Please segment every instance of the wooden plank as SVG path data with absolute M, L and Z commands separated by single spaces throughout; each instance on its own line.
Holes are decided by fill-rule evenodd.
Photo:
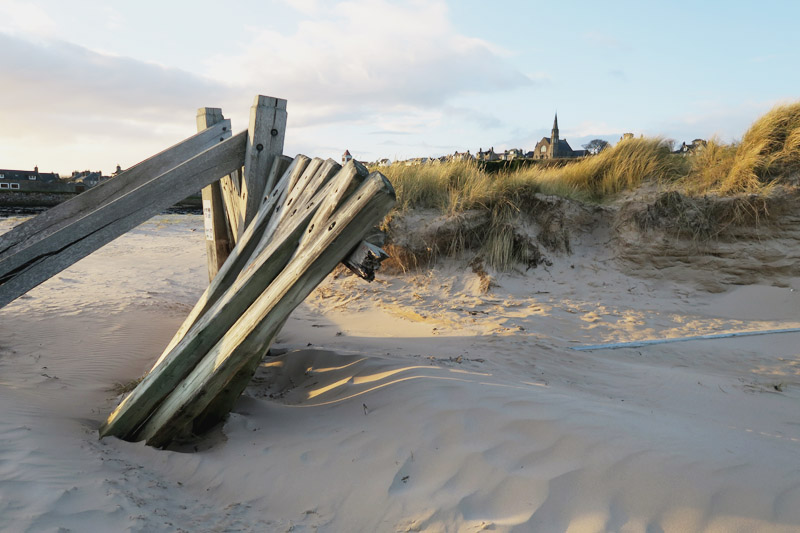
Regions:
M 299 248 L 303 246 L 309 239 L 311 235 L 320 231 L 324 228 L 323 224 L 333 213 L 343 199 L 354 178 L 358 176 L 365 178 L 368 176 L 369 172 L 365 166 L 352 158 L 340 171 L 340 175 L 336 175 L 334 189 L 326 198 L 315 214 L 299 244 Z
M 240 197 L 242 169 L 238 169 L 220 180 L 220 186 L 226 213 L 226 217 L 231 230 L 232 238 L 234 245 L 237 243 L 241 233 L 240 228 L 244 228 L 243 213 Z
M 211 282 L 229 255 L 234 244 L 232 231 L 227 221 L 226 209 L 224 203 L 220 181 L 215 181 L 202 189 L 201 193 L 204 222 L 208 277 Z M 196 117 L 197 130 L 200 132 L 215 124 L 224 120 L 221 109 L 217 108 L 204 107 L 198 109 Z
M 224 139 L 230 136 L 230 121 L 225 120 L 137 164 L 109 180 L 49 209 L 41 214 L 17 226 L 0 237 L 0 274 L 14 268 L 1 266 L 7 259 L 21 249 L 46 238 L 60 228 L 100 208 L 118 197 L 139 187 L 154 177 L 171 169 L 197 154 L 217 144 Z
M 293 158 L 284 155 L 280 155 L 273 160 L 273 164 L 267 177 L 266 185 L 264 190 L 264 194 L 262 200 L 262 207 L 264 202 L 268 201 L 274 190 L 279 180 L 278 178 L 283 176 L 293 161 Z M 261 205 L 259 208 L 259 213 L 261 210 Z
M 224 337 L 208 352 L 197 366 L 159 406 L 135 437 L 155 446 L 164 446 L 193 422 L 224 389 L 234 376 L 254 358 L 260 358 L 278 330 L 290 313 L 305 298 L 363 237 L 391 208 L 395 200 L 392 186 L 380 173 L 373 173 L 331 218 L 325 231 L 321 233 L 285 268 L 237 321 Z
M 335 175 L 342 169 L 341 165 L 332 159 L 325 160 L 317 172 L 299 195 L 295 203 L 300 206 L 310 198 Z
M 325 229 L 326 222 L 346 197 L 352 194 L 354 186 L 362 183 L 369 173 L 366 167 L 352 159 L 343 167 L 331 159 L 326 162 L 328 169 L 340 169 L 338 173 L 333 177 L 322 202 L 306 228 L 298 244 L 296 253 L 300 252 L 309 240 Z M 198 433 L 204 432 L 223 420 L 231 410 L 235 402 L 250 382 L 260 359 L 256 358 L 253 363 L 242 368 L 223 389 L 223 390 L 193 422 L 192 431 Z M 376 261 L 373 255 L 364 252 L 359 254 L 352 253 L 343 261 L 347 266 L 363 278 L 372 281 L 379 264 L 386 256 L 385 251 L 381 258 Z M 355 249 L 359 251 L 368 244 L 363 242 Z M 320 176 L 324 177 L 328 171 L 320 171 Z M 304 192 L 314 187 L 311 183 Z M 276 329 L 276 335 L 282 327 Z M 265 354 L 269 346 L 265 346 Z
M 294 253 L 300 236 L 313 216 L 315 210 L 329 194 L 332 184 L 322 190 L 302 209 L 287 219 L 280 234 L 273 239 L 262 241 L 265 246 L 250 260 L 241 274 L 222 295 L 215 300 L 208 296 L 200 301 L 184 324 L 185 334 L 177 335 L 156 365 L 137 387 L 111 414 L 101 430 L 101 436 L 112 435 L 129 439 L 139 425 L 147 418 L 158 403 L 195 367 L 197 363 L 240 317 L 258 296 L 279 274 Z M 225 271 L 227 262 L 215 280 L 223 278 L 231 279 Z M 271 211 L 266 203 L 264 211 Z M 231 257 L 237 252 L 238 244 Z
M 240 194 L 243 207 L 243 226 L 239 227 L 240 235 L 244 229 L 255 217 L 261 206 L 265 192 L 268 173 L 272 165 L 273 159 L 283 153 L 283 149 L 287 118 L 286 107 L 286 100 L 262 95 L 257 95 L 251 109 L 248 133 L 248 139 L 242 183 L 242 189 Z
M 227 291 L 234 282 L 243 268 L 257 255 L 255 251 L 260 241 L 272 211 L 273 206 L 279 196 L 278 191 L 286 188 L 292 176 L 301 174 L 311 160 L 307 157 L 299 154 L 284 172 L 283 176 L 273 190 L 273 196 L 266 201 L 254 222 L 250 224 L 231 253 L 228 260 L 223 266 L 207 288 L 153 367 L 154 370 L 185 335 L 197 320 L 201 316 Z
M 117 237 L 135 227 L 183 198 L 241 166 L 245 152 L 246 132 L 242 132 L 192 157 L 181 164 L 147 181 L 135 189 L 114 199 L 68 225 L 62 225 L 45 239 L 41 240 L 3 261 L 0 283 L 0 306 L 6 304 Z

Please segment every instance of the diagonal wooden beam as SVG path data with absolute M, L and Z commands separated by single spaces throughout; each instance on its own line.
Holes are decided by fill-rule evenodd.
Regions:
M 69 221 L 49 228 L 47 236 L 18 251 L 4 253 L 0 262 L 0 306 L 5 305 L 102 246 L 157 214 L 173 204 L 241 166 L 245 153 L 246 131 L 215 144 L 204 151 L 182 151 L 183 162 L 159 175 L 153 174 L 142 176 L 141 183 L 133 190 L 124 190 L 108 198 L 106 202 L 94 209 L 87 209 Z
M 209 128 L 131 167 L 115 177 L 68 200 L 17 226 L 0 237 L 0 271 L 5 260 L 18 251 L 46 238 L 65 224 L 71 223 L 102 207 L 116 198 L 137 188 L 159 175 L 184 162 L 189 158 L 217 144 L 231 135 L 230 121 L 224 120 Z

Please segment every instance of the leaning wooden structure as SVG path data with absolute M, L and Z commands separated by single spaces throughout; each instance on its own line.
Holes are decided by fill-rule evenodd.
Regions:
M 342 167 L 336 161 L 282 156 L 286 117 L 286 100 L 258 96 L 251 110 L 249 129 L 234 136 L 218 108 L 202 108 L 197 115 L 198 134 L 126 171 L 115 178 L 20 225 L 0 239 L 0 305 L 5 305 L 31 288 L 201 187 L 202 191 L 210 284 L 152 369 L 109 416 L 99 433 L 160 446 L 203 430 L 223 420 L 245 388 L 289 314 L 341 261 L 369 281 L 385 255 L 374 238 L 375 228 L 395 203 L 393 186 L 379 173 L 371 173 L 355 160 Z

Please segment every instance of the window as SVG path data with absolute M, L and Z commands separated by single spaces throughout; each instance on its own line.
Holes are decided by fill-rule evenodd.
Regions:
M 20 184 L 16 183 L 10 183 L 10 188 L 13 189 L 18 189 L 20 188 Z
M 0 183 L 0 189 L 7 189 L 9 188 L 9 184 L 7 183 Z
M 29 175 L 28 178 L 30 180 L 36 180 L 37 178 L 37 176 L 35 175 Z
M 540 148 L 541 153 L 545 153 L 547 149 L 548 148 L 544 145 Z
M 5 177 L 3 173 L 0 173 L 0 179 L 4 179 Z

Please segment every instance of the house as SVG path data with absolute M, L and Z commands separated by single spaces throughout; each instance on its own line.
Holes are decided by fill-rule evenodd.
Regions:
M 585 150 L 573 150 L 566 139 L 560 139 L 557 118 L 557 113 L 556 113 L 550 138 L 544 137 L 537 143 L 534 149 L 533 159 L 538 159 L 575 158 L 585 156 L 588 152 Z
M 508 150 L 505 150 L 503 154 L 499 156 L 501 160 L 508 161 L 512 161 L 512 160 L 524 157 L 524 153 L 523 150 L 516 148 Z
M 38 171 L 38 166 L 35 166 L 33 170 L 22 170 L 0 169 L 0 190 L 40 191 L 47 188 L 52 184 L 57 184 L 61 182 L 57 173 L 43 173 Z
M 467 161 L 475 159 L 471 154 L 469 150 L 465 152 L 461 152 L 455 151 L 453 155 L 447 156 L 448 161 Z
M 690 144 L 683 142 L 681 146 L 673 153 L 684 154 L 691 154 L 699 152 L 703 150 L 707 145 L 707 141 L 703 139 L 697 139 L 693 140 Z
M 350 152 L 346 149 L 342 156 L 342 165 L 344 165 L 348 162 L 353 159 L 353 157 Z
M 377 166 L 382 167 L 388 167 L 391 165 L 391 161 L 387 158 L 383 158 L 385 159 L 381 159 L 377 162 Z
M 69 179 L 68 177 L 68 181 L 77 185 L 82 185 L 86 188 L 91 188 L 110 179 L 118 173 L 116 171 L 111 177 L 102 175 L 102 171 L 95 171 L 86 170 L 82 171 L 73 171 Z
M 485 152 L 480 148 L 475 157 L 479 161 L 492 161 L 499 160 L 500 156 L 494 152 L 493 146 L 489 151 Z

